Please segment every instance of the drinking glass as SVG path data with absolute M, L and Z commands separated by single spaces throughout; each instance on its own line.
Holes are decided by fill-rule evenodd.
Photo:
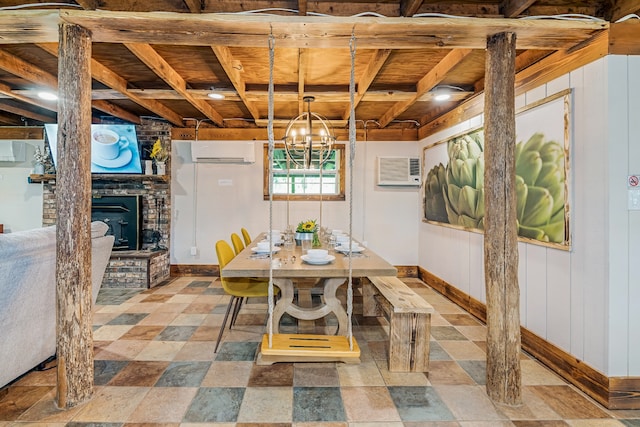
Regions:
M 283 244 L 285 251 L 290 252 L 294 251 L 293 250 L 295 245 L 295 242 L 292 234 L 287 234 L 284 236 L 284 240 Z
M 312 246 L 312 240 L 302 240 L 301 245 L 302 250 L 303 254 L 306 254 L 309 248 L 310 250 Z

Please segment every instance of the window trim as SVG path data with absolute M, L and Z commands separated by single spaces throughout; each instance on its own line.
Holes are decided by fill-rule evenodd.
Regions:
M 333 149 L 336 150 L 339 157 L 339 168 L 335 175 L 339 178 L 338 188 L 338 194 L 317 194 L 313 195 L 299 194 L 273 194 L 273 200 L 280 201 L 286 200 L 293 201 L 342 201 L 346 200 L 345 194 L 346 144 L 334 144 Z M 264 144 L 263 149 L 263 200 L 269 200 L 269 171 L 268 144 Z M 274 149 L 285 149 L 284 143 L 274 143 Z

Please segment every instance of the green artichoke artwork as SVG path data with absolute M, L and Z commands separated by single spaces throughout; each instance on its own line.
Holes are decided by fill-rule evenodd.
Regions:
M 424 207 L 425 211 L 425 217 L 430 220 L 441 222 L 448 222 L 448 218 L 443 193 L 443 189 L 446 189 L 446 171 L 445 167 L 441 162 L 438 165 L 433 167 L 428 173 L 424 183 L 425 187 Z
M 520 142 L 516 145 L 516 182 L 517 204 L 518 235 L 546 242 L 563 243 L 565 236 L 565 180 L 564 149 L 560 144 L 554 141 L 545 141 L 543 133 L 534 133 L 526 143 Z
M 524 237 L 546 242 L 563 243 L 565 239 L 565 155 L 563 146 L 556 141 L 546 140 L 543 133 L 535 133 L 525 142 L 518 142 L 515 149 L 518 235 Z M 426 219 L 476 229 L 483 229 L 484 207 L 484 136 L 481 129 L 449 140 L 447 144 L 449 162 L 445 165 L 441 163 L 433 167 L 427 174 L 424 184 L 424 206 Z
M 447 215 L 449 223 L 470 228 L 483 229 L 482 221 L 484 214 L 484 158 L 483 154 L 484 146 L 483 132 L 479 130 L 448 141 L 448 150 L 449 162 L 446 168 L 446 188 L 443 188 L 443 193 Z

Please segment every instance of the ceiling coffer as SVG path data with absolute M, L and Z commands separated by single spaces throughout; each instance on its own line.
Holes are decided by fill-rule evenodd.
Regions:
M 233 164 L 249 164 L 255 162 L 255 150 L 253 141 L 204 141 L 200 140 L 191 142 L 191 152 L 193 162 L 204 163 Z

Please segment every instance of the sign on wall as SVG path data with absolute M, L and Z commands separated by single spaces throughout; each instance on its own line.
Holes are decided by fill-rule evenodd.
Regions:
M 515 152 L 518 235 L 521 240 L 564 247 L 570 246 L 568 191 L 570 131 L 570 111 L 571 91 L 567 90 L 553 95 L 523 109 L 516 114 L 516 148 Z M 484 133 L 482 128 L 476 128 L 424 148 L 423 153 L 424 180 L 422 185 L 424 221 L 440 225 L 455 227 L 482 232 L 485 209 L 484 190 Z

